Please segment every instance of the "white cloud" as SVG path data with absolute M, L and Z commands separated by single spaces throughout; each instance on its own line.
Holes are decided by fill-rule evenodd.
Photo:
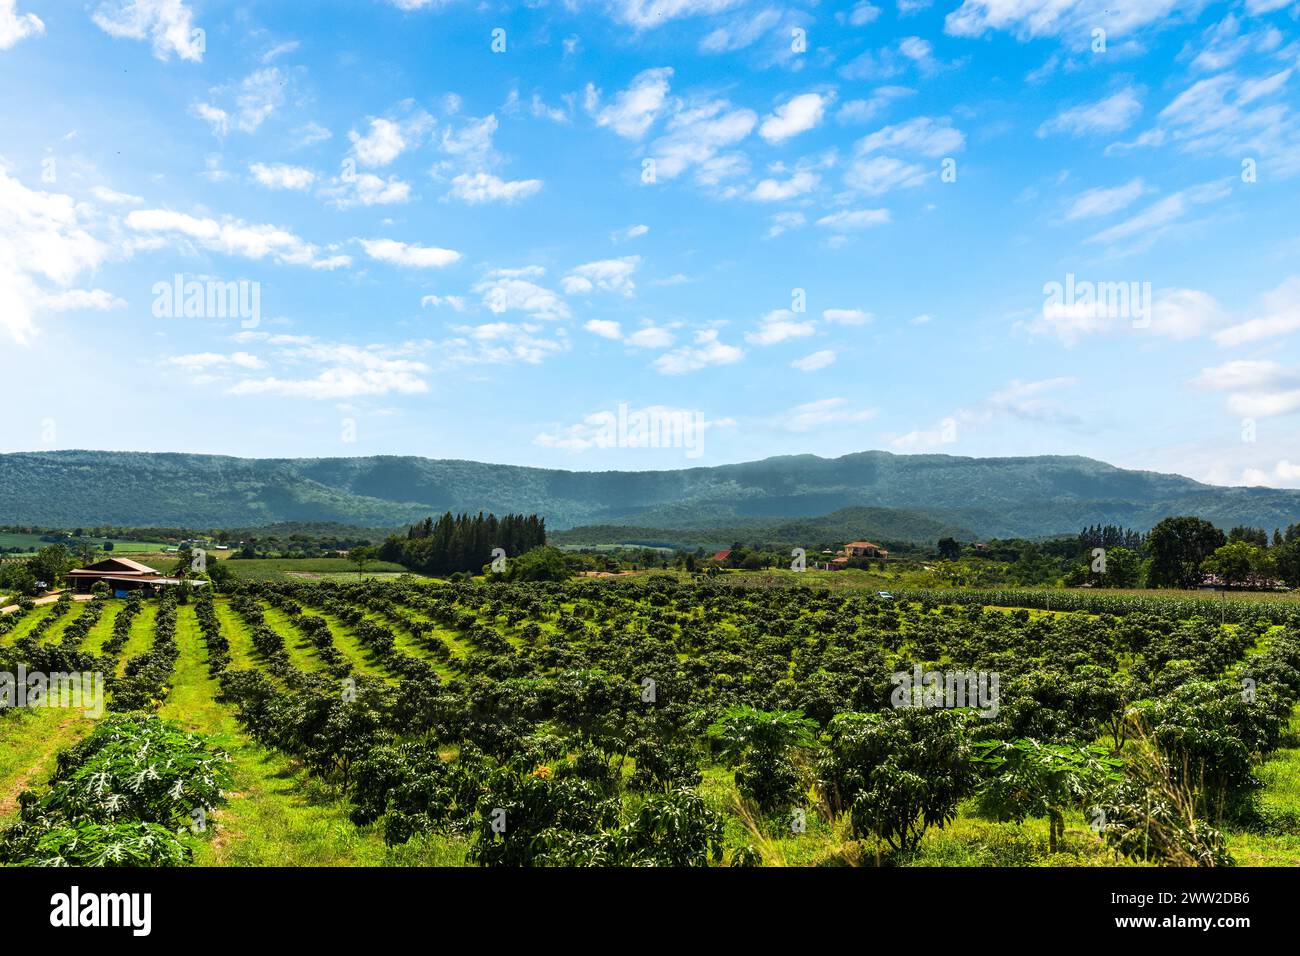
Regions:
M 1066 222 L 1107 215 L 1125 208 L 1148 190 L 1144 182 L 1139 176 L 1120 186 L 1110 188 L 1100 187 L 1087 190 L 1074 198 L 1065 217 Z
M 643 327 L 625 337 L 621 324 L 617 321 L 593 319 L 585 323 L 584 328 L 593 334 L 610 340 L 621 341 L 630 346 L 640 348 L 666 348 L 672 345 L 674 337 L 669 330 L 651 325 Z
M 1254 487 L 1261 486 L 1279 488 L 1294 488 L 1300 485 L 1300 464 L 1294 464 L 1285 458 L 1275 464 L 1273 468 L 1265 470 L 1250 468 L 1243 470 L 1241 481 L 1243 485 Z
M 489 278 L 540 278 L 546 274 L 546 269 L 539 265 L 530 265 L 522 267 L 493 269 L 489 274 Z
M 635 77 L 629 87 L 615 96 L 612 102 L 603 107 L 599 107 L 600 93 L 593 85 L 588 84 L 586 91 L 586 107 L 598 126 L 611 128 L 617 135 L 636 140 L 643 137 L 663 109 L 670 86 L 669 81 L 673 74 L 672 67 L 645 69 Z
M 875 22 L 881 14 L 881 8 L 869 2 L 858 2 L 848 14 L 848 24 L 855 26 L 865 26 Z
M 210 91 L 214 99 L 233 98 L 233 109 L 227 109 L 208 102 L 196 102 L 191 108 L 194 114 L 208 123 L 216 136 L 225 136 L 232 127 L 246 133 L 253 133 L 284 104 L 287 77 L 277 68 L 271 67 L 255 71 L 243 79 L 237 87 L 216 87 Z
M 407 268 L 442 268 L 455 263 L 462 258 L 462 254 L 454 250 L 436 247 L 427 247 L 416 244 L 411 244 L 389 239 L 361 239 L 361 244 L 367 255 L 376 260 Z
M 44 296 L 38 301 L 41 308 L 54 312 L 77 311 L 104 311 L 127 306 L 125 300 L 103 289 L 72 289 Z
M 622 336 L 621 326 L 617 321 L 592 319 L 585 323 L 584 329 L 600 337 L 613 340 L 621 340 Z
M 933 427 L 905 433 L 890 440 L 891 447 L 905 451 L 925 451 L 957 442 L 969 429 L 1008 419 L 1039 424 L 1077 426 L 1080 419 L 1051 396 L 1057 390 L 1075 385 L 1077 381 L 1069 376 L 1034 381 L 1013 380 L 1007 385 L 973 406 L 959 409 Z
M 191 10 L 180 0 L 103 0 L 92 15 L 93 22 L 112 37 L 139 40 L 151 39 L 154 57 L 166 61 L 174 54 L 184 60 L 198 62 L 202 61 L 204 40 L 202 33 L 196 34 Z
M 804 357 L 795 360 L 790 363 L 793 368 L 806 372 L 817 371 L 834 363 L 836 359 L 836 353 L 832 350 L 827 349 L 814 352 Z
M 436 147 L 446 158 L 435 162 L 428 172 L 434 180 L 449 182 L 449 188 L 445 198 L 476 204 L 492 202 L 515 202 L 537 193 L 544 185 L 541 179 L 506 180 L 491 170 L 504 164 L 504 158 L 494 149 L 493 140 L 499 124 L 494 113 L 484 117 L 459 119 L 459 125 L 446 125 Z M 454 112 L 460 108 L 458 98 L 447 97 L 456 101 L 446 108 Z
M 44 33 L 44 22 L 34 14 L 16 12 L 16 0 L 0 0 L 0 50 L 7 50 L 22 40 L 34 36 L 38 36 Z
M 451 196 L 472 204 L 488 202 L 504 202 L 509 203 L 532 195 L 539 191 L 544 183 L 538 179 L 505 181 L 494 175 L 484 172 L 480 172 L 473 174 L 462 174 L 455 177 L 452 182 Z
M 325 368 L 312 378 L 295 379 L 270 376 L 259 379 L 244 379 L 231 386 L 228 391 L 233 395 L 269 395 L 316 400 L 335 400 L 391 394 L 423 394 L 429 390 L 422 375 L 429 370 L 425 363 L 403 359 L 389 359 L 355 347 L 336 346 L 334 352 L 345 353 L 349 363 Z
M 226 111 L 210 104 L 201 102 L 193 104 L 192 109 L 194 115 L 208 123 L 216 136 L 223 137 L 229 132 L 231 124 L 231 117 Z
M 645 235 L 650 231 L 650 226 L 643 224 L 637 224 L 618 230 L 611 234 L 611 240 L 616 243 L 623 242 Z
M 405 152 L 418 147 L 434 126 L 431 115 L 422 110 L 411 110 L 409 101 L 402 104 L 401 108 L 410 114 L 401 119 L 382 117 L 370 117 L 367 131 L 361 134 L 354 130 L 348 133 L 349 140 L 352 144 L 351 153 L 361 165 L 369 167 L 383 167 L 390 164 Z
M 914 153 L 930 158 L 937 158 L 949 155 L 964 149 L 965 135 L 946 118 L 935 119 L 927 116 L 919 116 L 900 124 L 890 125 L 860 139 L 856 145 L 858 155 L 866 155 L 880 151 L 898 151 Z
M 716 157 L 720 151 L 745 139 L 757 124 L 757 116 L 752 110 L 734 107 L 726 100 L 711 100 L 685 106 L 673 115 L 668 124 L 668 132 L 649 147 L 649 154 L 655 161 L 657 179 L 672 179 L 694 166 L 703 166 Z M 734 172 L 737 168 L 734 161 L 729 168 Z
M 694 343 L 663 354 L 652 362 L 653 369 L 665 375 L 681 375 L 708 367 L 734 364 L 744 357 L 743 349 L 720 342 L 717 329 L 696 331 Z
M 695 172 L 695 181 L 698 185 L 708 187 L 720 187 L 713 192 L 721 198 L 732 198 L 740 193 L 740 188 L 735 185 L 721 185 L 747 175 L 749 171 L 749 160 L 744 154 L 735 152 L 709 157 L 701 162 Z
M 197 217 L 162 209 L 134 210 L 125 219 L 126 226 L 133 231 L 160 238 L 171 237 L 210 251 L 257 260 L 269 257 L 278 264 L 305 265 L 315 269 L 333 269 L 350 265 L 350 256 L 336 254 L 322 257 L 318 248 L 285 229 L 268 224 L 250 224 L 238 219 L 227 217 L 221 220 Z
M 933 170 L 889 156 L 875 156 L 855 160 L 845 172 L 844 181 L 847 186 L 867 196 L 878 196 L 897 188 L 913 188 L 921 185 L 934 174 Z
M 685 448 L 687 458 L 698 457 L 702 452 L 701 442 L 706 429 L 735 426 L 734 419 L 707 420 L 701 411 L 658 405 L 641 408 L 629 408 L 624 402 L 617 411 L 602 411 L 586 415 L 578 423 L 539 433 L 533 440 L 536 445 L 579 453 L 595 448 Z
M 1112 243 L 1137 236 L 1145 246 L 1151 244 L 1198 206 L 1217 201 L 1230 194 L 1231 188 L 1228 179 L 1203 184 L 1171 194 L 1151 204 L 1130 218 L 1089 237 L 1086 241 L 1090 243 Z
M 1204 0 L 1053 0 L 1049 4 L 1038 0 L 963 0 L 961 6 L 945 17 L 945 32 L 954 36 L 977 37 L 993 29 L 1010 33 L 1022 42 L 1039 37 L 1061 37 L 1076 49 L 1085 49 L 1091 41 L 1091 32 L 1094 27 L 1103 26 L 1112 40 L 1132 33 L 1147 26 L 1172 21 L 1181 11 L 1194 16 L 1204 5 Z
M 482 364 L 539 364 L 549 357 L 567 350 L 569 346 L 566 340 L 546 338 L 538 335 L 540 327 L 529 323 L 494 322 L 476 326 L 465 326 L 455 328 L 461 337 L 437 344 L 444 357 L 443 365 L 449 369 Z
M 108 205 L 139 205 L 144 201 L 141 197 L 117 191 L 104 186 L 95 186 L 91 191 L 95 198 Z
M 306 190 L 314 183 L 316 176 L 311 169 L 283 164 L 266 164 L 258 162 L 250 165 L 249 170 L 257 184 L 273 189 Z
M 109 255 L 110 247 L 89 232 L 86 223 L 94 211 L 66 195 L 27 189 L 0 164 L 0 329 L 18 344 L 28 343 L 36 332 L 35 316 L 51 294 L 41 289 L 41 282 L 48 281 L 66 289 L 82 274 L 94 271 Z
M 521 311 L 541 320 L 559 320 L 571 318 L 571 313 L 567 305 L 557 293 L 529 280 L 541 276 L 545 271 L 539 267 L 527 267 L 516 270 L 495 270 L 474 286 L 474 291 L 481 295 L 483 304 L 492 312 L 499 315 L 511 311 Z
M 805 169 L 794 173 L 784 181 L 771 178 L 764 179 L 757 183 L 748 195 L 749 199 L 762 202 L 785 201 L 805 194 L 816 188 L 820 181 L 820 176 Z
M 455 312 L 464 312 L 466 308 L 466 302 L 463 297 L 454 295 L 447 295 L 441 296 L 430 294 L 422 297 L 420 301 L 422 307 L 427 305 L 436 308 L 445 304 L 451 307 Z
M 352 143 L 352 152 L 361 164 L 373 167 L 382 167 L 392 162 L 406 149 L 408 144 L 399 124 L 391 120 L 383 118 L 371 118 L 368 132 L 364 135 L 351 130 L 347 136 Z
M 1195 81 L 1159 113 L 1156 125 L 1128 143 L 1111 144 L 1107 153 L 1171 144 L 1181 153 L 1217 155 L 1232 160 L 1235 166 L 1247 158 L 1254 160 L 1273 178 L 1286 178 L 1300 173 L 1300 125 L 1286 88 L 1297 69 L 1294 64 L 1257 77 L 1243 77 L 1232 71 Z
M 702 52 L 709 53 L 733 52 L 750 47 L 765 34 L 775 29 L 781 22 L 784 15 L 783 11 L 777 8 L 768 8 L 758 11 L 740 11 L 729 23 L 716 27 L 701 40 L 699 48 Z
M 816 221 L 817 225 L 832 231 L 842 233 L 855 231 L 890 222 L 890 214 L 888 209 L 862 209 L 860 210 L 846 210 L 822 217 Z
M 261 57 L 262 64 L 269 64 L 281 56 L 289 54 L 298 50 L 300 46 L 299 41 L 293 40 L 279 43 L 267 50 Z
M 771 216 L 771 225 L 765 234 L 769 238 L 774 238 L 790 230 L 801 228 L 806 225 L 807 220 L 803 212 L 793 211 L 784 211 Z
M 1222 20 L 1206 28 L 1197 47 L 1197 53 L 1191 64 L 1194 69 L 1207 72 L 1217 72 L 1229 67 L 1244 55 L 1258 39 L 1241 33 L 1241 22 L 1234 14 L 1230 13 Z M 1185 49 L 1184 54 L 1190 53 L 1190 49 Z
M 321 190 L 322 194 L 330 198 L 333 204 L 340 208 L 364 206 L 403 204 L 411 200 L 411 185 L 394 175 L 383 177 L 370 173 L 346 173 L 332 179 L 329 186 Z
M 844 102 L 836 112 L 835 119 L 839 124 L 859 124 L 868 122 L 874 119 L 894 102 L 906 96 L 914 94 L 915 90 L 900 86 L 882 86 L 873 91 L 870 99 L 855 99 Z
M 1295 382 L 1297 374 L 1273 360 L 1233 360 L 1215 367 L 1202 369 L 1201 373 L 1190 382 L 1197 387 L 1215 390 L 1237 390 L 1275 386 L 1281 383 Z
M 440 150 L 460 162 L 478 166 L 489 165 L 496 162 L 497 158 L 493 143 L 495 134 L 499 127 L 499 122 L 493 113 L 481 118 L 467 118 L 459 128 L 448 127 L 443 129 L 439 145 Z
M 615 19 L 641 30 L 654 29 L 676 19 L 715 14 L 726 11 L 742 4 L 745 0 L 611 0 L 610 4 Z
M 1175 339 L 1186 339 L 1199 336 L 1222 324 L 1223 314 L 1216 300 L 1204 291 L 1185 289 L 1169 289 L 1160 291 L 1153 304 L 1149 333 Z
M 829 425 L 863 422 L 874 419 L 879 412 L 873 408 L 853 408 L 846 398 L 836 397 L 796 405 L 778 417 L 777 425 L 791 431 L 802 432 Z
M 1300 276 L 1292 276 L 1275 289 L 1263 296 L 1264 314 L 1240 323 L 1232 325 L 1215 334 L 1214 339 L 1218 344 L 1229 347 L 1279 336 L 1300 330 Z
M 276 361 L 288 367 L 316 366 L 319 371 L 312 377 L 290 377 L 279 374 L 239 380 L 228 388 L 228 393 L 235 395 L 269 395 L 316 400 L 336 400 L 390 394 L 422 394 L 428 390 L 423 377 L 429 366 L 409 356 L 431 343 L 412 343 L 395 348 L 376 344 L 363 346 L 320 341 L 310 336 L 242 332 L 234 337 L 239 342 L 260 342 L 276 348 Z M 199 353 L 193 360 L 197 367 L 209 369 L 231 366 L 249 370 L 266 368 L 266 361 L 246 353 L 236 353 L 223 361 L 219 354 Z
M 1233 414 L 1248 418 L 1260 418 L 1291 414 L 1300 410 L 1300 388 L 1290 390 L 1269 392 L 1253 391 L 1230 395 L 1227 403 L 1229 411 Z
M 1128 87 L 1100 101 L 1065 109 L 1038 127 L 1037 136 L 1043 138 L 1054 133 L 1062 133 L 1077 137 L 1099 134 L 1113 134 L 1128 128 L 1140 115 L 1142 107 L 1134 88 Z
M 306 148 L 321 142 L 328 141 L 333 135 L 329 129 L 314 121 L 310 121 L 293 130 L 293 136 L 295 137 L 294 148 L 299 149 Z
M 795 318 L 795 313 L 787 309 L 779 309 L 768 313 L 763 317 L 757 330 L 746 334 L 746 341 L 752 344 L 763 346 L 770 346 L 792 339 L 813 335 L 816 329 L 815 323 L 810 320 L 800 320 Z
M 641 257 L 635 255 L 614 259 L 600 260 L 584 264 L 571 270 L 561 281 L 565 293 L 571 295 L 588 293 L 596 288 L 625 296 L 633 296 L 636 287 L 631 277 L 641 261 Z
M 215 369 L 233 367 L 248 370 L 259 370 L 267 367 L 264 361 L 248 352 L 239 351 L 228 355 L 214 352 L 196 353 L 173 356 L 165 359 L 165 364 L 178 366 L 189 372 L 211 371 Z
M 949 156 L 964 149 L 965 135 L 953 126 L 947 118 L 937 119 L 922 115 L 902 123 L 887 126 L 860 139 L 855 146 L 856 157 L 845 171 L 845 185 L 868 196 L 878 196 L 897 188 L 910 188 L 920 186 L 936 172 L 925 166 L 884 153 L 908 153 L 932 159 Z
M 626 344 L 640 348 L 653 349 L 670 348 L 675 341 L 675 337 L 670 330 L 655 326 L 646 326 L 628 335 L 626 339 Z
M 1073 303 L 1045 299 L 1041 313 L 1024 325 L 1032 336 L 1046 335 L 1056 337 L 1066 346 L 1073 346 L 1084 337 L 1128 328 L 1137 333 L 1179 340 L 1197 337 L 1222 324 L 1222 312 L 1216 300 L 1205 292 L 1188 289 L 1161 289 L 1144 302 L 1143 285 L 1135 281 L 1103 280 L 1093 283 L 1095 294 L 1090 298 L 1080 292 Z
M 815 128 L 823 121 L 826 109 L 833 97 L 816 93 L 806 93 L 795 96 L 780 106 L 764 120 L 759 129 L 759 135 L 769 143 L 781 143 L 801 133 Z
M 873 319 L 872 314 L 860 309 L 825 309 L 822 314 L 822 318 L 829 323 L 850 326 L 861 326 L 870 323 Z

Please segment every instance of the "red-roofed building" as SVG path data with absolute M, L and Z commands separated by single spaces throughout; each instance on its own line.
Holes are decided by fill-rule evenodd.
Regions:
M 887 549 L 868 541 L 860 540 L 851 542 L 845 545 L 841 552 L 844 557 L 852 558 L 885 559 L 889 553 Z
M 825 565 L 827 570 L 842 570 L 849 566 L 850 560 L 886 560 L 889 554 L 888 550 L 869 541 L 861 540 L 848 543 L 840 550 L 839 554 Z
M 134 590 L 144 590 L 152 594 L 159 587 L 181 584 L 180 578 L 169 577 L 152 568 L 127 558 L 113 557 L 95 563 L 85 568 L 69 571 L 66 577 L 78 593 L 89 593 L 96 583 L 102 581 L 107 584 L 116 596 L 121 597 Z M 197 585 L 207 584 L 202 579 L 190 582 Z
M 718 562 L 725 562 L 732 553 L 731 548 L 726 550 L 723 550 L 716 553 L 712 556 L 712 560 Z

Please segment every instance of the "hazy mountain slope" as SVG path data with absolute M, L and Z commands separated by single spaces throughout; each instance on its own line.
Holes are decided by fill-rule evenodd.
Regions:
M 622 544 L 657 547 L 723 549 L 738 541 L 780 548 L 846 541 L 867 534 L 876 542 L 933 542 L 948 535 L 966 541 L 978 536 L 969 528 L 937 520 L 922 511 L 851 506 L 823 516 L 778 520 L 758 518 L 740 519 L 730 525 L 704 526 L 697 528 L 657 528 L 628 525 L 605 525 L 585 526 L 551 533 L 547 539 L 558 545 L 585 546 Z
M 844 508 L 867 507 L 921 512 L 934 526 L 966 529 L 978 536 L 1036 535 L 1077 531 L 1082 525 L 1111 522 L 1145 529 L 1169 514 L 1196 513 L 1225 526 L 1244 522 L 1274 528 L 1300 519 L 1300 492 L 1257 488 L 1219 488 L 1176 475 L 1124 470 L 1082 457 L 968 458 L 939 455 L 899 456 L 875 450 L 828 460 L 805 454 L 709 468 L 634 472 L 573 472 L 463 461 L 390 456 L 316 459 L 245 459 L 203 455 L 62 451 L 0 455 L 0 523 L 249 526 L 284 521 L 332 521 L 371 526 L 394 526 L 431 512 L 448 510 L 541 512 L 554 530 L 583 525 L 633 525 L 651 528 L 721 528 L 827 515 Z

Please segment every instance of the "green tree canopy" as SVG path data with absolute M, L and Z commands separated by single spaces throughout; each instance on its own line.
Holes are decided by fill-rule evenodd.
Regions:
M 1227 542 L 1224 534 L 1210 522 L 1193 516 L 1169 517 L 1158 523 L 1148 535 L 1147 545 L 1151 558 L 1149 583 L 1155 586 L 1190 588 L 1199 585 L 1201 574 L 1201 563 Z

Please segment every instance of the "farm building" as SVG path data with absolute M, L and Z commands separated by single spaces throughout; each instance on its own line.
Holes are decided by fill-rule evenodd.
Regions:
M 125 597 L 130 591 L 141 590 L 151 593 L 162 587 L 181 584 L 181 579 L 167 576 L 150 567 L 126 558 L 112 557 L 95 563 L 85 568 L 69 571 L 66 576 L 78 593 L 87 593 L 100 581 L 105 582 L 117 597 Z M 193 584 L 202 584 L 207 582 L 194 580 Z
M 888 550 L 869 541 L 861 540 L 848 543 L 840 550 L 839 554 L 824 566 L 829 570 L 842 570 L 848 566 L 850 561 L 855 559 L 878 560 L 886 560 L 889 554 Z
M 869 541 L 860 540 L 847 543 L 842 550 L 841 555 L 846 558 L 856 558 L 883 559 L 888 557 L 888 550 Z

